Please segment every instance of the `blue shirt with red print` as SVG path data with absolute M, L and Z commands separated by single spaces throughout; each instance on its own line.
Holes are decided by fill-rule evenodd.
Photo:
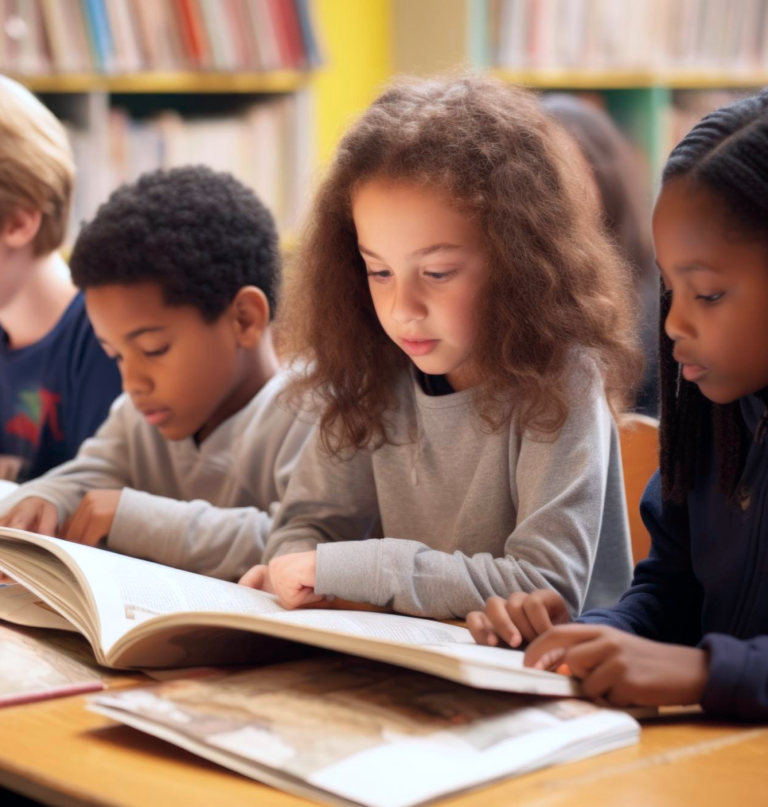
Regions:
M 6 335 L 0 327 L 0 463 L 1 475 L 14 477 L 20 482 L 34 478 L 74 457 L 81 443 L 95 432 L 105 419 L 114 400 L 121 393 L 121 378 L 115 362 L 106 355 L 96 339 L 86 313 L 83 295 L 78 293 L 52 330 L 37 343 L 20 349 L 11 349 Z

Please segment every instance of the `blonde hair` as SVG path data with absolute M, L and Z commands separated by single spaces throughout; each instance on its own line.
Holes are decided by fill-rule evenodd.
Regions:
M 0 224 L 18 208 L 39 210 L 42 215 L 40 227 L 33 242 L 34 253 L 38 255 L 50 253 L 60 246 L 65 236 L 74 181 L 75 169 L 73 157 L 65 129 L 52 113 L 25 88 L 5 76 L 0 76 Z

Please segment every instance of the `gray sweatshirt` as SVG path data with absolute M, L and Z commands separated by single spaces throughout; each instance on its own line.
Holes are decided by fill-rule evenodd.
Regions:
M 390 607 L 405 613 L 436 618 L 460 618 L 481 607 L 490 596 L 549 587 L 563 595 L 574 617 L 584 609 L 615 602 L 631 581 L 631 557 L 618 434 L 599 382 L 595 382 L 572 410 L 557 439 L 525 432 L 521 437 L 511 425 L 489 434 L 475 413 L 472 389 L 438 397 L 426 396 L 412 373 L 403 376 L 398 409 L 390 414 L 392 443 L 337 461 L 323 452 L 316 433 L 310 437 L 273 525 L 264 557 L 265 561 L 283 554 L 317 549 L 316 593 Z
M 260 562 L 269 528 L 300 452 L 312 428 L 277 405 L 276 398 L 284 386 L 287 375 L 278 372 L 244 408 L 224 422 L 198 446 L 192 438 L 168 442 L 138 411 L 125 394 L 114 403 L 109 416 L 95 436 L 83 443 L 75 459 L 26 484 L 0 503 L 4 513 L 28 496 L 40 496 L 57 506 L 60 524 L 74 513 L 86 492 L 96 489 L 123 489 L 106 545 L 116 551 L 218 578 L 236 580 L 252 566 Z

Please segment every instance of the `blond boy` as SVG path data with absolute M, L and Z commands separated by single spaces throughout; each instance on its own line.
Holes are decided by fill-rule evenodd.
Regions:
M 27 89 L 0 75 L 0 477 L 25 482 L 72 458 L 83 440 L 93 434 L 105 418 L 121 388 L 119 372 L 95 340 L 85 309 L 83 297 L 71 282 L 68 267 L 58 253 L 66 232 L 74 179 L 74 164 L 66 133 L 59 121 Z

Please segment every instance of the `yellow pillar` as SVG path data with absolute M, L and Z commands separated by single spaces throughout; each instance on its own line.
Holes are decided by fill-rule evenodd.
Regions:
M 392 73 L 392 23 L 391 0 L 314 0 L 315 19 L 319 28 L 325 63 L 318 71 L 312 82 L 315 98 L 317 126 L 317 159 L 322 166 L 332 155 L 340 137 L 351 121 L 370 104 Z

